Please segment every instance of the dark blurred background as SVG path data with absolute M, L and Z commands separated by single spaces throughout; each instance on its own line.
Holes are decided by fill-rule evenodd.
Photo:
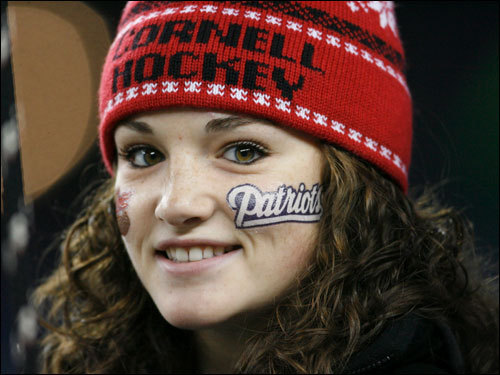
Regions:
M 408 64 L 407 78 L 414 102 L 414 141 L 409 185 L 421 190 L 424 185 L 448 182 L 440 187 L 440 197 L 445 204 L 459 208 L 474 224 L 478 252 L 492 258 L 498 273 L 498 134 L 499 124 L 498 101 L 498 3 L 475 1 L 467 2 L 410 1 L 396 3 L 396 14 Z M 2 174 L 3 178 L 1 316 L 1 373 L 30 373 L 36 371 L 35 363 L 36 347 L 33 343 L 38 331 L 34 314 L 27 304 L 27 298 L 37 279 L 46 275 L 53 267 L 55 259 L 53 255 L 43 257 L 44 250 L 76 216 L 82 204 L 75 199 L 90 185 L 104 176 L 97 146 L 93 147 L 76 167 L 47 192 L 28 205 L 24 203 L 20 159 L 17 143 L 17 130 L 6 14 L 6 2 L 2 2 L 2 69 L 1 74 Z M 113 36 L 125 1 L 121 1 L 84 2 L 104 17 Z

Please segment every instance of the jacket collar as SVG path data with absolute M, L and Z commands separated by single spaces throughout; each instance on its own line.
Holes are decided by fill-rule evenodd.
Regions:
M 464 373 L 463 359 L 453 332 L 447 324 L 422 318 L 413 313 L 405 317 L 392 321 L 376 339 L 364 349 L 352 356 L 343 372 L 356 374 L 395 370 L 410 365 L 422 363 L 434 365 L 438 369 L 455 373 Z

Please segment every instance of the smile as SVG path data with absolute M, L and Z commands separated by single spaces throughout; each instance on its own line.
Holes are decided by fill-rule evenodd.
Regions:
M 164 256 L 168 259 L 178 263 L 185 262 L 193 262 L 200 261 L 204 259 L 208 259 L 213 257 L 217 257 L 235 250 L 241 248 L 238 244 L 233 246 L 203 246 L 181 247 L 170 247 L 164 250 L 157 250 L 157 253 Z

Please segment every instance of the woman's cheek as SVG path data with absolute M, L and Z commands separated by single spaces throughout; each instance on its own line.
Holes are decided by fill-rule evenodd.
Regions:
M 117 223 L 119 228 L 119 230 L 122 236 L 126 236 L 129 230 L 131 224 L 130 219 L 128 214 L 129 202 L 133 195 L 133 190 L 128 190 L 121 193 L 120 188 L 117 189 L 115 196 L 115 202 Z

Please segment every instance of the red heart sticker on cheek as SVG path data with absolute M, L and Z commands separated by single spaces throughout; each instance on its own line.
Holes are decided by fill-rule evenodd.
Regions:
M 128 205 L 129 200 L 132 195 L 131 191 L 120 193 L 120 190 L 118 189 L 115 202 L 117 223 L 121 234 L 124 236 L 127 234 L 130 227 L 130 221 L 129 217 L 127 213 Z

